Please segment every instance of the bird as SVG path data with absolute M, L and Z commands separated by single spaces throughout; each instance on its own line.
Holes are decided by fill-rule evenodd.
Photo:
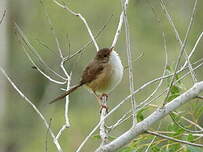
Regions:
M 110 48 L 103 48 L 98 51 L 93 59 L 83 70 L 80 82 L 72 87 L 64 93 L 51 101 L 50 104 L 51 104 L 62 99 L 79 88 L 83 86 L 85 86 L 92 92 L 93 92 L 96 97 L 108 96 L 109 93 L 121 82 L 123 75 L 123 69 L 124 69 L 120 58 L 118 54 L 114 49 L 114 47 Z

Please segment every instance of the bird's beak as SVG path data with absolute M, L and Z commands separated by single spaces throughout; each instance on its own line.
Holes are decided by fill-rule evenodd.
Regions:
M 110 54 L 114 49 L 114 47 L 111 47 L 110 50 Z

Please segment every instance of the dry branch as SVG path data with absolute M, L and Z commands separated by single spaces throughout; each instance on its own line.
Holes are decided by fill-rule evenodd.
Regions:
M 6 10 L 4 10 L 3 14 L 0 20 L 0 25 L 2 23 L 4 18 L 6 15 Z
M 4 69 L 0 67 L 0 69 L 3 74 L 9 82 L 13 87 L 26 102 L 28 102 L 28 103 L 34 110 L 39 116 L 42 120 L 44 123 L 46 127 L 49 131 L 49 132 L 53 139 L 53 142 L 56 146 L 59 152 L 63 152 L 63 151 L 60 145 L 53 132 L 49 126 L 49 124 L 46 119 L 43 115 L 38 109 L 32 102 L 32 101 L 25 96 L 22 92 L 15 84 L 10 78 L 4 70 Z
M 143 133 L 152 125 L 166 116 L 171 112 L 187 102 L 192 99 L 196 97 L 199 93 L 203 91 L 203 81 L 200 82 L 196 83 L 195 83 L 193 87 L 184 93 L 165 105 L 164 107 L 159 108 L 146 118 L 142 121 L 138 123 L 133 127 L 119 137 L 114 140 L 110 143 L 104 146 L 97 149 L 97 152 L 111 152 L 116 150 L 127 144 L 133 139 L 137 137 L 139 135 Z

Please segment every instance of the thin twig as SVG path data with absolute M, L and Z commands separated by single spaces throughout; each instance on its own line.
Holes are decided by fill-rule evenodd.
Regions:
M 47 130 L 46 135 L 45 148 L 45 152 L 48 152 L 48 136 L 49 130 L 51 126 L 51 124 L 52 118 L 50 118 L 49 124 L 49 128 Z
M 137 107 L 139 109 L 135 110 L 138 111 L 142 109 L 153 102 L 155 100 L 162 96 L 163 94 L 167 92 L 169 88 L 167 88 L 163 91 L 157 96 L 150 100 L 151 101 L 146 102 L 146 100 L 142 102 L 141 101 L 139 105 L 137 105 Z M 189 74 L 190 74 L 190 71 L 186 73 L 177 80 L 173 83 L 175 84 L 183 79 Z M 194 70 L 198 69 L 199 68 L 203 65 L 203 62 L 201 63 L 194 68 Z
M 202 99 L 203 99 L 203 96 L 198 96 L 195 98 Z
M 77 51 L 71 55 L 68 56 L 64 58 L 65 61 L 69 60 L 80 53 L 84 50 L 85 50 L 85 48 L 89 46 L 93 41 L 92 39 L 90 40 Z M 104 29 L 105 29 L 112 18 L 113 15 L 111 15 L 107 21 L 99 30 L 96 34 L 95 36 L 96 40 L 101 34 Z
M 164 0 L 161 0 L 161 6 L 163 10 L 164 10 L 168 20 L 169 20 L 169 22 L 174 30 L 175 34 L 176 34 L 176 38 L 177 38 L 180 44 L 181 47 L 183 44 L 180 38 L 180 36 L 171 17 L 169 14 L 167 9 L 163 1 Z M 197 81 L 194 70 L 193 69 L 188 56 L 185 50 L 184 50 L 186 61 L 187 64 L 188 62 L 189 69 L 192 77 L 193 83 L 196 83 Z M 188 132 L 194 133 L 201 132 L 203 131 L 193 131 L 186 128 L 177 122 L 175 118 L 174 118 L 172 114 L 170 114 L 171 117 L 175 124 L 179 127 Z M 190 21 L 188 27 L 188 29 L 186 35 L 187 37 L 187 33 L 188 34 L 190 30 L 192 25 L 196 7 L 197 0 L 196 0 L 194 5 L 193 10 Z
M 77 13 L 72 10 L 67 6 L 62 4 L 55 0 L 53 0 L 53 2 L 62 8 L 66 10 L 73 15 L 75 15 L 75 16 L 80 18 L 83 22 L 85 25 L 92 40 L 95 46 L 97 51 L 99 51 L 99 48 L 97 43 L 93 35 L 87 22 L 85 18 L 79 13 Z
M 134 59 L 133 58 L 133 63 L 134 63 L 141 59 L 142 58 L 144 53 L 142 53 L 144 52 L 140 53 L 140 55 Z M 129 67 L 127 64 L 125 67 L 124 65 L 124 70 L 128 69 Z
M 120 15 L 119 23 L 117 28 L 116 33 L 115 35 L 111 46 L 112 48 L 115 47 L 116 44 L 118 40 L 119 34 L 120 36 L 122 26 L 124 21 L 124 11 L 123 9 Z M 124 4 L 126 7 L 127 9 L 128 1 L 129 0 L 125 0 L 125 4 Z
M 199 42 L 201 39 L 203 35 L 203 32 L 201 32 L 201 33 L 198 37 L 193 48 L 192 49 L 191 53 L 189 54 L 188 59 L 190 59 L 196 49 L 196 48 L 199 43 Z M 182 67 L 181 66 L 181 70 L 183 67 L 184 69 L 187 64 L 187 60 Z
M 70 127 L 70 123 L 68 115 L 69 109 L 69 105 L 70 99 L 69 101 L 69 96 L 66 96 L 65 101 L 66 99 L 65 106 L 65 114 L 64 112 L 65 116 L 65 122 L 66 128 L 69 128 Z M 68 78 L 66 91 L 70 89 L 70 86 L 72 73 L 71 72 Z
M 145 107 L 149 105 L 151 105 L 152 102 L 157 99 L 161 97 L 169 88 L 166 88 L 165 90 L 155 97 L 150 100 L 151 101 L 145 100 L 142 102 L 141 102 L 137 105 L 136 112 L 136 113 L 143 109 Z M 128 114 L 132 112 L 132 110 L 129 110 L 122 118 L 118 120 L 118 122 L 113 125 L 107 128 L 111 130 L 111 128 L 114 128 L 118 126 L 124 122 L 125 121 L 132 117 L 132 113 L 130 116 L 126 117 L 126 114 Z M 192 124 L 201 130 L 203 130 L 203 128 L 197 124 L 186 118 L 182 116 L 181 116 L 183 119 Z M 188 75 L 191 73 L 189 72 L 188 72 L 185 74 L 173 83 L 175 84 L 182 80 L 183 79 Z M 198 65 L 193 69 L 196 70 L 203 65 L 203 61 L 202 63 Z M 124 119 L 123 117 L 125 116 L 126 118 Z M 157 107 L 158 109 L 158 106 L 154 106 Z M 176 112 L 175 114 L 177 114 Z
M 127 11 L 127 6 L 126 4 L 122 2 L 123 8 L 122 6 L 124 13 L 124 23 L 125 27 L 126 43 L 126 50 L 127 54 L 128 66 L 129 84 L 130 90 L 130 94 L 132 94 L 134 90 L 134 79 L 133 81 L 134 77 L 133 72 L 132 57 L 131 50 L 130 38 L 129 27 L 128 23 L 127 14 L 126 9 Z M 132 117 L 132 122 L 133 126 L 136 125 L 137 122 L 135 110 L 136 109 L 136 105 L 135 96 L 132 96 L 131 98 L 132 112 L 133 116 Z
M 113 124 L 113 125 L 110 126 L 107 126 L 108 129 L 109 129 L 109 132 L 119 126 L 121 124 L 130 118 L 132 115 L 131 113 L 132 113 L 132 109 L 127 112 L 123 114 L 123 116 L 120 119 L 117 120 L 116 123 Z M 129 114 L 130 114 L 130 115 Z M 128 116 L 129 115 L 129 116 Z
M 58 49 L 61 60 L 60 66 L 67 79 L 67 84 L 66 91 L 70 89 L 71 75 L 72 74 L 69 74 L 66 70 L 64 66 L 65 61 L 63 56 L 59 41 L 56 35 L 56 33 L 51 20 L 48 13 L 47 8 L 45 7 L 43 2 L 41 1 L 42 4 L 44 8 L 45 14 L 47 18 L 48 22 L 49 23 L 52 34 L 55 39 L 55 41 L 57 48 Z M 62 133 L 65 129 L 70 127 L 70 123 L 68 115 L 69 103 L 69 96 L 66 96 L 65 101 L 66 99 L 65 105 L 64 116 L 65 120 L 65 124 L 62 126 L 57 135 L 56 138 L 59 139 Z
M 39 66 L 34 62 L 29 54 L 26 50 L 24 46 L 22 45 L 24 51 L 26 55 L 30 61 L 39 72 L 46 78 L 50 81 L 57 84 L 64 84 L 67 82 L 65 81 L 58 81 L 52 78 L 41 70 Z
M 26 49 L 22 43 L 21 47 L 22 46 L 24 52 L 30 61 L 34 66 L 33 67 L 37 70 L 46 78 L 50 81 L 57 84 L 64 84 L 67 82 L 65 81 L 59 81 L 52 78 L 40 69 L 40 67 L 35 63 L 30 55 L 26 50 Z M 17 35 L 20 42 L 21 44 L 21 40 L 18 35 Z
M 192 133 L 202 133 L 203 131 L 203 129 L 197 131 L 188 129 L 189 128 L 184 127 L 181 123 L 177 122 L 176 118 L 170 113 L 170 116 L 173 121 L 175 124 L 177 126 L 187 132 Z
M 154 137 L 150 143 L 148 145 L 145 151 L 146 152 L 148 152 L 150 148 L 154 142 L 157 136 L 154 136 Z M 161 122 L 160 122 L 158 127 L 157 130 L 159 130 L 161 126 Z
M 198 147 L 203 147 L 203 144 L 199 144 L 193 143 L 186 141 L 178 139 L 164 135 L 156 132 L 151 131 L 147 130 L 149 131 L 146 131 L 146 133 L 159 137 L 174 141 L 175 142 L 182 143 L 183 144 L 190 145 Z
M 99 127 L 100 131 L 100 136 L 102 140 L 101 144 L 99 145 L 101 146 L 105 145 L 107 143 L 108 137 L 107 131 L 105 125 L 105 120 L 103 118 L 106 116 L 107 112 L 107 108 L 102 108 L 101 110 L 100 121 L 101 125 L 100 123 L 100 129 Z M 101 104 L 105 107 L 107 107 L 107 97 L 105 96 L 103 96 L 101 100 Z
M 61 50 L 59 41 L 56 35 L 56 32 L 53 25 L 48 13 L 47 9 L 44 4 L 43 0 L 41 0 L 41 3 L 43 7 L 47 20 L 51 30 L 52 34 L 55 39 L 56 44 L 59 52 L 60 57 L 63 59 L 63 57 L 62 50 Z
M 137 104 L 136 113 L 143 109 L 145 107 L 149 105 L 151 105 L 152 102 L 162 96 L 168 89 L 168 88 L 166 89 L 157 96 L 153 98 L 149 101 L 147 103 L 147 100 L 144 100 L 142 103 L 141 101 L 138 105 Z M 107 128 L 111 130 L 111 129 L 117 127 L 125 121 L 132 117 L 132 114 L 127 117 L 126 118 L 127 114 L 128 114 L 132 112 L 132 110 L 130 110 L 125 114 L 113 125 Z M 186 118 L 182 116 L 181 116 L 183 119 L 192 124 L 201 130 L 203 130 L 203 128 L 197 124 Z M 173 83 L 175 84 L 182 80 L 183 79 L 188 75 L 191 73 L 189 72 L 188 72 L 185 74 Z M 202 63 L 198 65 L 193 69 L 196 70 L 203 65 L 203 61 Z M 176 114 L 178 113 L 172 112 Z M 158 106 L 154 106 L 157 107 L 158 109 Z
M 192 125 L 200 129 L 201 130 L 203 130 L 203 128 L 201 126 L 194 122 L 183 116 L 180 116 L 180 118 L 186 121 Z M 154 104 L 150 104 L 150 106 L 158 108 L 159 106 Z M 193 133 L 193 135 L 200 136 L 202 137 L 203 135 L 202 136 L 198 133 Z M 176 115 L 179 115 L 179 113 L 174 111 L 172 113 Z M 166 131 L 163 133 L 171 133 L 167 131 Z M 184 134 L 187 135 L 189 134 Z M 174 133 L 175 133 L 175 132 L 174 131 Z
M 51 129 L 50 127 L 49 129 L 49 125 L 47 121 L 43 115 L 33 103 L 21 92 L 15 84 L 6 73 L 3 68 L 0 67 L 0 69 L 3 74 L 7 79 L 12 86 L 17 92 L 25 101 L 29 103 L 29 104 L 39 116 L 42 120 L 44 123 L 46 127 L 49 131 L 49 132 L 53 139 L 53 143 L 56 145 L 57 149 L 59 152 L 63 152 L 63 150 L 62 150 L 60 145 L 53 132 Z
M 4 10 L 3 14 L 0 20 L 0 25 L 2 23 L 4 18 L 6 15 L 6 10 Z
M 162 84 L 164 79 L 161 79 L 161 80 L 158 85 L 155 89 L 144 101 L 140 102 L 139 106 L 138 107 L 141 105 L 145 105 L 145 106 L 152 102 L 154 100 L 152 100 L 148 102 L 147 102 L 158 90 Z M 166 69 L 168 62 L 168 56 L 166 42 L 165 34 L 163 31 L 162 37 L 163 35 L 164 44 L 165 58 L 165 64 L 163 73 L 162 77 L 164 77 L 166 73 Z
M 173 83 L 175 79 L 176 73 L 178 69 L 180 61 L 184 51 L 188 38 L 189 32 L 190 32 L 193 21 L 193 19 L 195 12 L 196 8 L 197 0 L 196 0 L 194 4 L 193 10 L 191 18 L 191 22 L 189 24 L 186 34 L 185 38 L 181 47 L 180 50 L 176 63 L 175 70 L 170 83 L 169 88 L 169 89 L 165 98 L 164 101 L 163 105 L 165 105 L 168 99 L 171 89 L 173 85 Z
M 28 47 L 36 56 L 43 65 L 49 70 L 57 76 L 66 81 L 66 77 L 65 79 L 64 77 L 60 75 L 48 66 L 38 53 L 35 49 L 30 43 L 27 38 L 24 34 L 23 32 L 17 24 L 15 22 L 15 26 L 22 40 Z
M 52 53 L 55 54 L 53 55 L 59 58 L 61 57 L 52 49 L 44 42 L 38 39 L 35 40 L 40 44 L 38 45 L 40 45 L 48 50 Z
M 175 33 L 177 39 L 180 45 L 180 48 L 183 44 L 177 29 L 172 19 L 172 18 L 169 13 L 164 2 L 162 1 L 164 0 L 160 0 L 162 9 L 163 9 L 167 18 Z M 198 81 L 197 80 L 195 76 L 195 73 L 193 71 L 192 66 L 190 62 L 190 58 L 184 48 L 184 56 L 186 60 L 186 62 L 189 66 L 189 69 L 191 73 L 192 79 L 194 83 Z M 191 18 L 190 22 L 188 26 L 189 27 L 192 25 L 193 21 L 193 16 L 191 16 Z

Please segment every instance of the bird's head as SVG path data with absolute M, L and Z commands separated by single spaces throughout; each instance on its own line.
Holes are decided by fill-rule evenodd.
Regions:
M 99 50 L 96 55 L 95 59 L 102 62 L 108 62 L 112 51 L 113 50 L 113 46 L 112 48 L 104 48 Z

